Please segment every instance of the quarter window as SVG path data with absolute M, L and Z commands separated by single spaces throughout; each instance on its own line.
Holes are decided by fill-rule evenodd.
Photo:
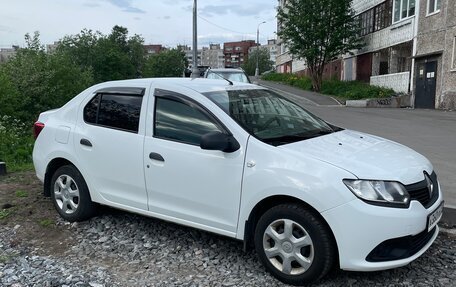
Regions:
M 401 20 L 412 16 L 415 15 L 415 0 L 394 0 L 394 9 L 393 7 L 394 15 L 394 22 L 400 21 Z
M 428 0 L 428 14 L 436 13 L 440 11 L 441 5 L 441 0 Z
M 176 100 L 158 97 L 156 99 L 156 105 L 154 129 L 154 135 L 159 138 L 171 140 L 199 146 L 201 141 L 201 136 L 209 132 L 222 131 L 209 117 L 206 113 L 196 107 L 191 106 Z
M 88 103 L 84 109 L 84 120 L 88 123 L 102 126 L 110 128 L 118 129 L 137 133 L 139 128 L 140 113 L 142 102 L 142 96 L 138 95 L 107 94 L 106 94 L 98 94 Z

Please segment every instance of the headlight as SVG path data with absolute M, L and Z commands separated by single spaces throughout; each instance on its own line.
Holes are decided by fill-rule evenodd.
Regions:
M 376 205 L 392 206 L 401 207 L 408 207 L 410 200 L 410 196 L 403 185 L 399 182 L 385 181 L 359 180 L 352 180 L 346 179 L 342 181 L 355 195 L 363 200 Z

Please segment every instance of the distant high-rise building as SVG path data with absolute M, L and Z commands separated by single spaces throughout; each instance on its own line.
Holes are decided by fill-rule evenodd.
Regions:
M 225 67 L 230 67 L 234 68 L 241 67 L 244 62 L 248 57 L 249 52 L 249 48 L 256 46 L 255 40 L 243 40 L 245 41 L 232 42 L 228 42 L 224 43 L 224 48 L 223 50 L 225 58 Z
M 220 44 L 210 44 L 209 48 L 203 48 L 202 52 L 201 53 L 201 62 L 203 66 L 208 66 L 212 68 L 224 68 L 225 64 L 225 59 L 223 51 L 221 48 Z

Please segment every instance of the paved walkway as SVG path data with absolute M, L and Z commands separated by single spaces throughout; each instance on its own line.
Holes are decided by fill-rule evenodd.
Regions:
M 258 84 L 265 87 L 275 90 L 279 90 L 288 94 L 290 98 L 294 100 L 299 103 L 315 106 L 340 106 L 340 103 L 334 99 L 332 97 L 304 90 L 275 82 L 261 80 L 257 80 Z

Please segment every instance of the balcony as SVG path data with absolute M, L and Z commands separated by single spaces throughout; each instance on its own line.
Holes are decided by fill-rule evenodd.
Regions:
M 382 75 L 378 76 L 372 76 L 370 79 L 370 84 L 372 85 L 384 87 L 393 89 L 394 91 L 404 93 L 408 93 L 409 89 L 410 81 L 410 72 L 401 72 L 403 73 L 398 73 Z

